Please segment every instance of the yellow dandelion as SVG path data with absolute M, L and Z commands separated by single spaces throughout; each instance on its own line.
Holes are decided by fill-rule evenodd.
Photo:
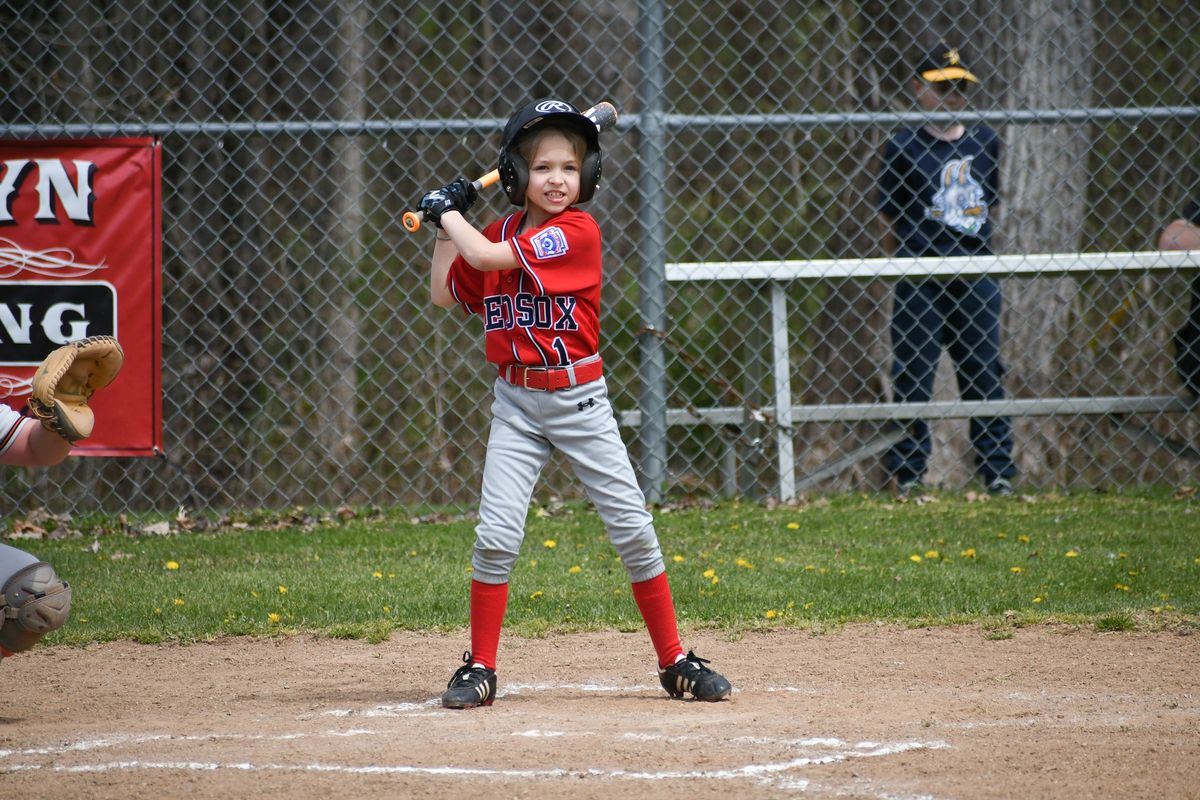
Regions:
M 575 566 L 570 567 L 568 571 L 571 574 L 577 574 L 582 571 L 582 567 L 578 565 L 573 565 Z
M 712 578 L 715 574 L 715 569 L 709 568 L 702 573 L 703 577 L 708 578 Z
M 791 530 L 797 530 L 800 528 L 800 524 L 797 522 L 789 522 L 786 527 Z
M 1127 572 L 1127 575 L 1131 577 L 1135 577 L 1139 575 L 1139 571 L 1137 570 L 1131 570 Z
M 782 557 L 776 556 L 772 559 L 774 563 L 776 563 L 780 564 L 785 563 L 785 559 Z
M 1031 538 L 1027 535 L 1018 535 L 1018 541 L 1022 543 L 1031 543 Z
M 530 600 L 537 600 L 543 596 L 543 592 L 540 590 L 533 592 L 530 596 Z
M 1035 596 L 1032 601 L 1032 602 L 1036 604 L 1040 604 L 1043 600 L 1043 597 L 1039 595 L 1040 596 Z
M 384 574 L 380 571 L 376 570 L 372 574 L 374 578 L 378 579 L 382 579 Z
M 711 579 L 711 584 L 715 585 L 718 584 L 720 580 L 718 576 L 714 575 Z
M 778 611 L 773 609 L 765 611 L 765 617 L 768 619 L 775 619 L 778 615 Z
M 548 549 L 554 549 L 557 545 L 556 540 L 552 539 L 547 539 L 543 541 L 543 546 Z
M 1117 557 L 1120 559 L 1124 559 L 1128 558 L 1128 554 L 1124 552 L 1119 552 Z
M 270 623 L 275 624 L 279 623 L 281 619 L 281 614 L 274 612 L 270 612 L 268 615 L 268 619 Z
M 171 560 L 165 563 L 165 569 L 170 570 L 177 570 L 180 568 L 180 564 L 173 560 Z
M 152 612 L 156 615 L 161 615 L 162 611 L 160 607 L 155 607 Z
M 1064 555 L 1065 557 L 1070 558 L 1074 558 L 1078 557 L 1079 553 L 1073 549 L 1069 549 Z
M 928 550 L 925 554 L 925 558 L 930 559 L 939 559 L 939 552 L 936 550 Z
M 252 597 L 256 598 L 259 596 L 257 592 L 252 590 L 250 593 Z
M 1130 591 L 1130 586 L 1120 583 L 1115 583 L 1114 588 L 1118 590 L 1127 592 Z
M 973 548 L 966 548 L 960 552 L 960 557 L 967 558 L 976 558 L 976 550 Z
M 1023 572 L 1023 568 L 1019 566 L 1014 566 L 1009 569 L 1014 574 L 1019 574 Z
M 805 571 L 813 571 L 816 569 L 815 565 L 810 564 L 806 564 L 804 568 Z
M 389 613 L 392 611 L 391 610 L 390 606 L 385 605 L 383 608 L 384 613 Z
M 288 593 L 288 589 L 287 587 L 283 585 L 279 585 L 278 588 L 278 592 L 281 594 L 286 594 Z
M 681 555 L 677 554 L 672 557 L 673 563 L 682 563 L 686 559 Z
M 806 602 L 803 606 L 804 609 L 810 609 L 813 607 L 814 603 L 813 601 L 808 601 L 810 602 Z
M 182 606 L 186 603 L 185 602 L 182 598 L 177 598 L 172 602 L 176 606 Z
M 416 557 L 418 554 L 416 550 L 411 550 L 407 553 L 409 557 Z
M 909 560 L 915 563 L 920 563 L 923 559 L 921 555 L 917 554 L 913 554 L 909 556 Z
M 999 539 L 1007 539 L 1007 534 L 1002 532 L 998 533 L 997 532 L 996 538 Z
M 742 558 L 738 558 L 735 562 L 737 566 L 742 567 L 748 569 L 752 569 L 754 568 L 752 564 L 746 560 Z

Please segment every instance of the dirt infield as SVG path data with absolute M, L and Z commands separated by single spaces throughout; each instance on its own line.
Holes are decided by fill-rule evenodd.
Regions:
M 977 627 L 904 630 L 866 625 L 818 635 L 795 631 L 750 634 L 736 642 L 719 633 L 701 632 L 686 641 L 736 685 L 732 700 L 713 704 L 669 700 L 657 685 L 644 634 L 588 634 L 501 640 L 501 695 L 492 708 L 450 712 L 436 702 L 467 637 L 397 634 L 381 645 L 303 637 L 275 640 L 230 639 L 185 647 L 119 643 L 83 649 L 40 647 L 0 664 L 7 694 L 0 716 L 0 786 L 5 796 L 93 798 L 355 797 L 690 798 L 1195 798 L 1200 786 L 1200 636 L 1169 632 L 1104 634 L 1063 625 L 1020 628 L 1007 640 L 991 640 Z

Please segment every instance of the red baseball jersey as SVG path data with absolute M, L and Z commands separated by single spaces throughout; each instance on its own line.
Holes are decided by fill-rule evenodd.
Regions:
M 491 223 L 481 233 L 492 242 L 508 241 L 521 265 L 511 270 L 477 271 L 460 256 L 452 263 L 448 277 L 448 289 L 469 314 L 478 314 L 484 322 L 487 360 L 498 365 L 557 366 L 576 362 L 598 353 L 600 289 L 602 271 L 601 236 L 598 224 L 589 214 L 572 207 L 548 220 L 543 226 L 517 233 L 524 212 L 518 212 Z

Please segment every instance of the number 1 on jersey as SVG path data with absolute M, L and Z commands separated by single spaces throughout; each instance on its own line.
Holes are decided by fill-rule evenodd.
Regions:
M 557 354 L 561 365 L 566 365 L 570 363 L 569 357 L 565 346 L 561 337 L 555 337 L 552 343 L 552 347 Z

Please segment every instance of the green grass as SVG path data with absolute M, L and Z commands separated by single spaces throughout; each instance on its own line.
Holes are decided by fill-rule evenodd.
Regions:
M 657 512 L 656 520 L 682 627 L 723 629 L 734 635 L 756 628 L 786 626 L 818 630 L 855 621 L 879 620 L 904 625 L 979 623 L 990 638 L 1007 638 L 1014 627 L 1053 619 L 1113 631 L 1168 625 L 1200 628 L 1200 502 L 1163 496 L 1042 496 L 1029 503 L 1014 498 L 970 503 L 962 495 L 942 494 L 936 502 L 895 504 L 886 496 L 843 496 L 772 510 L 747 502 Z M 311 528 L 247 529 L 154 536 L 85 533 L 82 538 L 19 543 L 53 565 L 76 591 L 70 623 L 46 640 L 69 645 L 126 638 L 145 642 L 192 641 L 223 635 L 282 635 L 305 632 L 382 642 L 395 629 L 447 631 L 466 625 L 473 521 L 415 522 L 397 512 Z M 529 636 L 555 631 L 642 629 L 623 569 L 593 511 L 579 504 L 548 514 L 532 513 L 522 555 L 512 576 L 506 632 Z

